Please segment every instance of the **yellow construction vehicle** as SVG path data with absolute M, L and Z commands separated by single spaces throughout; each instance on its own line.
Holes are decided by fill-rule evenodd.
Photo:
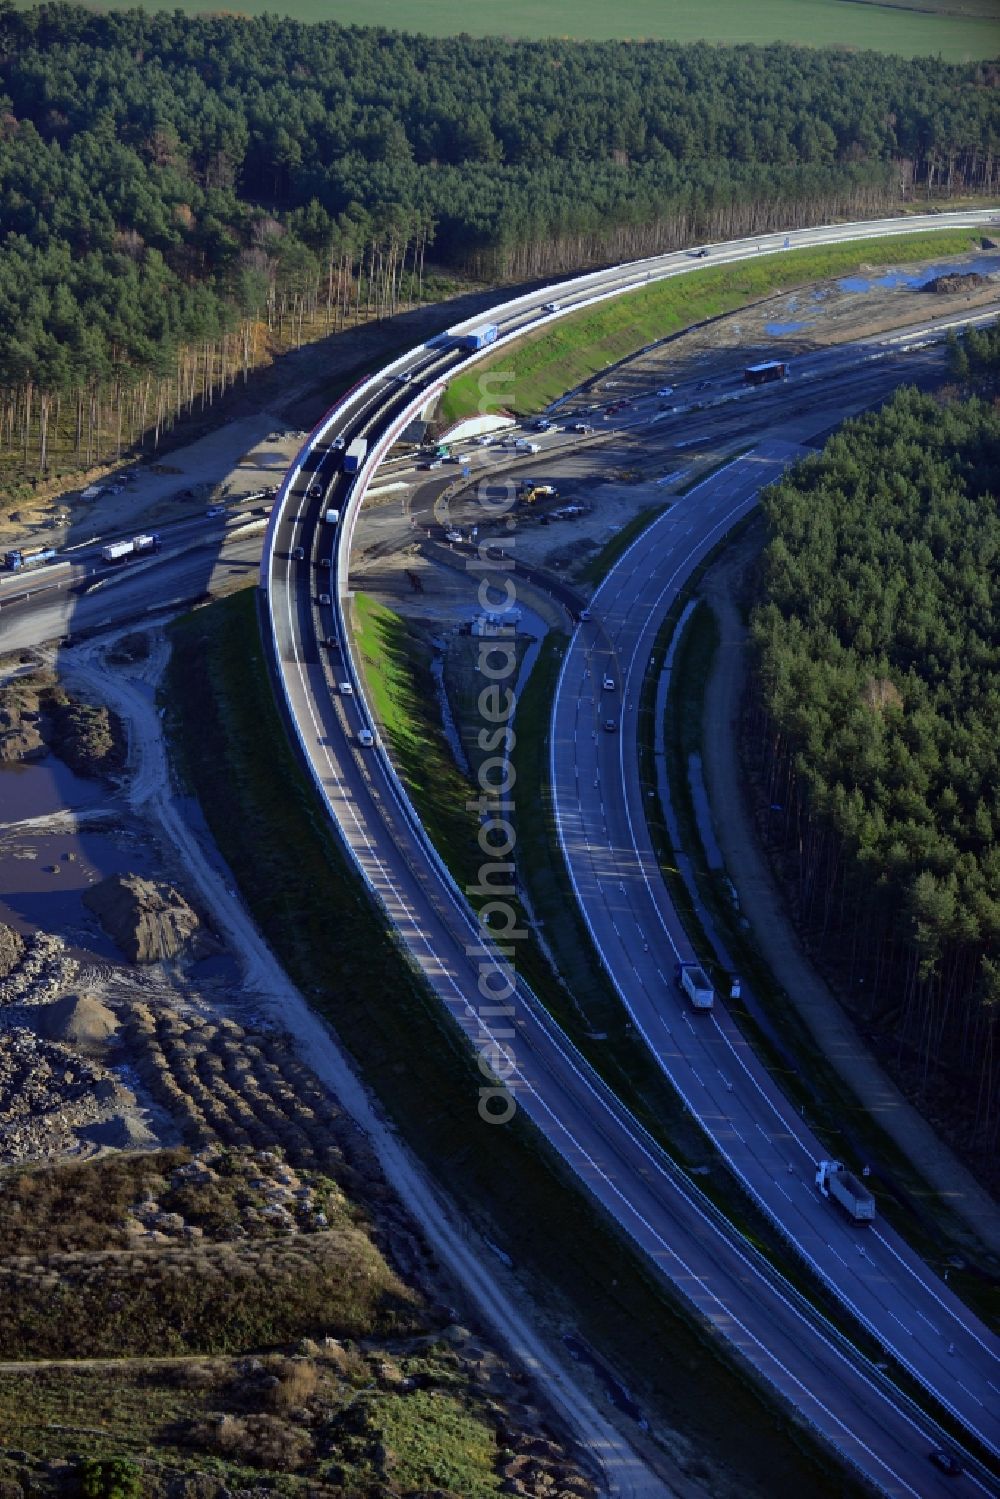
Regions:
M 519 497 L 524 504 L 533 504 L 540 500 L 547 499 L 554 499 L 558 497 L 558 492 L 555 486 L 548 484 L 523 484 L 520 490 Z

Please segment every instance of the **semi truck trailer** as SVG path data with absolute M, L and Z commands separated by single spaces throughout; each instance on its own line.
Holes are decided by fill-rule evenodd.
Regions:
M 491 323 L 487 323 L 472 330 L 455 335 L 457 343 L 460 347 L 475 351 L 486 347 L 496 341 L 499 335 L 498 325 Z
M 834 1199 L 848 1216 L 856 1223 L 870 1223 L 875 1217 L 875 1202 L 871 1193 L 857 1177 L 837 1161 L 820 1161 L 816 1174 L 816 1184 L 822 1196 Z
M 353 473 L 359 470 L 365 459 L 368 447 L 367 440 L 363 438 L 356 438 L 349 445 L 344 453 L 343 468 L 346 473 Z
M 711 1010 L 714 1003 L 714 991 L 710 982 L 700 965 L 693 963 L 682 963 L 679 968 L 678 978 L 681 988 L 691 1001 L 693 1007 L 698 1010 Z
M 54 548 L 36 547 L 34 548 L 21 548 L 9 550 L 4 554 L 4 566 L 11 571 L 18 571 L 39 566 L 52 560 L 58 555 Z
M 119 563 L 132 557 L 157 552 L 161 543 L 159 533 L 147 533 L 125 540 L 110 543 L 102 548 L 101 555 L 104 561 L 110 563 Z
M 746 367 L 744 371 L 744 380 L 747 385 L 756 386 L 786 379 L 791 368 L 786 362 L 768 361 Z

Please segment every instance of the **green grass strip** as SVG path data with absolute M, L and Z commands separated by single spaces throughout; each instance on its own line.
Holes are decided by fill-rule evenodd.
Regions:
M 483 378 L 513 375 L 513 379 L 492 387 L 509 393 L 510 409 L 520 414 L 536 412 L 603 369 L 692 324 L 728 313 L 774 293 L 792 290 L 815 281 L 858 273 L 862 267 L 907 264 L 964 253 L 977 245 L 979 237 L 967 230 L 941 230 L 793 250 L 717 267 L 707 266 L 651 285 L 559 319 L 550 329 L 520 340 L 451 382 L 442 399 L 439 416 L 447 423 L 478 413 Z

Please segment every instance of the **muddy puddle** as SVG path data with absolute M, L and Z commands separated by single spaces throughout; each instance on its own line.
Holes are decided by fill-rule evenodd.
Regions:
M 839 290 L 849 293 L 866 293 L 876 290 L 889 290 L 905 287 L 918 290 L 942 275 L 992 274 L 1000 272 L 1000 253 L 987 254 L 956 262 L 952 260 L 921 268 L 913 272 L 891 271 L 883 275 L 870 277 L 856 276 L 839 279 L 836 284 Z
M 81 778 L 51 754 L 44 761 L 0 767 L 0 921 L 26 935 L 40 929 L 61 934 L 74 957 L 81 959 L 122 957 L 83 902 L 84 891 L 111 873 L 152 873 L 153 852 L 144 841 L 120 828 L 121 807 L 110 788 L 102 782 Z
M 44 760 L 20 764 L 0 765 L 0 825 L 32 818 L 47 817 L 64 811 L 91 808 L 107 802 L 109 794 L 107 787 L 101 782 L 80 777 L 54 755 L 49 754 Z

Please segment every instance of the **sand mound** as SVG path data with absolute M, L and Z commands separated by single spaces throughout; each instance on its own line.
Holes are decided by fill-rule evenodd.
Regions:
M 68 1044 L 80 1050 L 102 1052 L 115 1035 L 119 1024 L 115 1014 L 100 1001 L 92 996 L 66 996 L 44 1007 L 39 1014 L 40 1029 L 46 1038 Z
M 108 1148 L 118 1149 L 143 1148 L 157 1143 L 156 1138 L 141 1121 L 132 1116 L 116 1115 L 107 1120 L 84 1126 L 77 1131 L 80 1138 L 88 1143 Z
M 87 891 L 83 898 L 124 953 L 134 963 L 154 962 L 173 957 L 201 926 L 198 916 L 178 892 L 164 882 L 146 879 L 135 875 L 112 875 Z

